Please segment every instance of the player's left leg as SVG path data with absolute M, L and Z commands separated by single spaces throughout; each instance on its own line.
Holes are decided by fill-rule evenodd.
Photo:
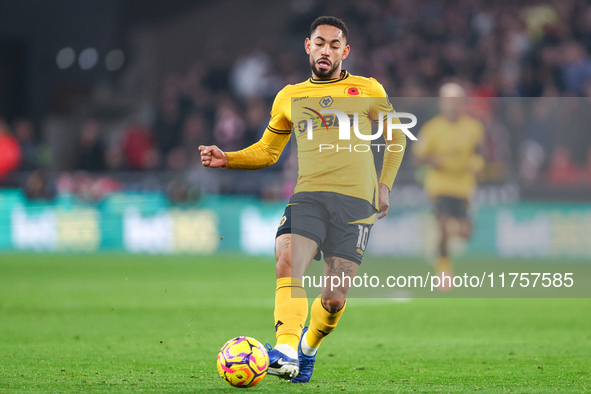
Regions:
M 326 257 L 324 267 L 324 276 L 327 277 L 327 284 L 322 291 L 321 297 L 316 299 L 313 304 L 311 310 L 311 314 L 310 329 L 306 335 L 307 341 L 304 347 L 304 354 L 309 353 L 314 354 L 324 337 L 325 337 L 334 330 L 346 306 L 346 298 L 353 280 L 359 268 L 359 263 L 339 257 Z M 331 289 L 331 284 L 340 284 Z
M 300 370 L 299 375 L 291 382 L 300 383 L 308 383 L 312 375 L 317 350 L 322 340 L 334 330 L 346 307 L 346 298 L 362 260 L 372 227 L 375 221 L 376 213 L 375 207 L 367 201 L 360 199 L 335 193 L 321 192 L 317 196 L 330 214 L 329 225 L 322 246 L 322 250 L 324 254 L 324 281 L 321 296 L 313 302 L 310 313 L 310 326 L 303 329 L 298 354 Z
M 352 282 L 359 268 L 359 263 L 338 257 L 325 257 L 324 274 L 327 286 L 323 287 L 322 294 L 313 302 L 310 313 L 311 317 L 309 327 L 304 327 L 299 349 L 300 370 L 298 376 L 291 382 L 298 383 L 308 383 L 312 375 L 317 351 L 323 339 L 335 329 L 346 307 L 346 298 Z M 338 284 L 333 289 L 331 284 Z
M 472 225 L 471 221 L 468 217 L 464 217 L 459 219 L 459 223 L 458 234 L 461 237 L 466 240 L 470 238 L 472 234 Z

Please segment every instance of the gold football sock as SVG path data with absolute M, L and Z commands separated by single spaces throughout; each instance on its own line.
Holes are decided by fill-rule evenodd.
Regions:
M 441 278 L 441 283 L 438 287 L 439 290 L 444 291 L 450 291 L 453 287 L 453 264 L 451 260 L 447 257 L 440 257 L 435 267 L 436 275 Z
M 443 272 L 451 273 L 449 272 L 451 272 L 453 268 L 453 264 L 449 258 L 447 257 L 440 257 L 437 262 L 435 268 L 437 273 Z
M 346 301 L 342 309 L 334 313 L 327 311 L 322 304 L 320 296 L 315 299 L 311 308 L 311 319 L 309 328 L 306 334 L 306 339 L 307 345 L 311 348 L 317 348 L 320 344 L 324 337 L 334 330 L 338 322 L 346 307 Z
M 278 278 L 275 299 L 275 309 L 274 311 L 277 345 L 284 344 L 288 344 L 297 351 L 302 329 L 307 318 L 308 310 L 308 302 L 305 291 L 302 285 L 302 280 L 298 278 Z

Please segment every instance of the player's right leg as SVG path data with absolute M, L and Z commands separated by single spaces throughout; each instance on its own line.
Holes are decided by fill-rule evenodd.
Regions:
M 436 275 L 440 277 L 442 283 L 439 289 L 442 290 L 449 290 L 451 287 L 451 279 L 447 280 L 445 277 L 453 277 L 453 266 L 449 257 L 448 244 L 450 236 L 449 231 L 449 223 L 451 219 L 449 215 L 442 213 L 437 213 L 437 220 L 439 227 L 440 238 L 439 241 L 439 249 L 438 247 L 439 255 L 435 267 Z
M 299 371 L 298 353 L 297 351 L 301 332 L 307 318 L 308 310 L 308 300 L 302 284 L 302 277 L 317 252 L 318 246 L 316 242 L 297 234 L 285 233 L 277 237 L 275 246 L 277 283 L 275 299 L 275 308 L 274 313 L 277 342 L 275 347 L 269 350 L 270 365 L 268 370 L 269 374 L 278 376 L 287 379 L 295 378 Z M 296 246 L 291 248 L 293 242 Z
M 450 236 L 450 222 L 452 221 L 453 203 L 453 199 L 447 196 L 439 196 L 435 198 L 434 205 L 435 214 L 437 221 L 439 232 L 438 253 L 437 260 L 435 264 L 435 272 L 437 276 L 451 276 L 453 268 L 449 256 L 449 252 L 448 248 Z M 449 290 L 451 287 L 451 280 L 447 280 L 442 279 L 442 285 L 438 288 L 441 290 Z
M 436 272 L 438 276 L 443 276 L 441 279 L 442 285 L 439 289 L 446 290 L 452 287 L 451 280 L 446 277 L 453 277 L 453 264 L 450 257 L 450 244 L 453 239 L 455 248 L 454 249 L 459 250 L 463 246 L 465 247 L 464 241 L 471 235 L 471 225 L 468 214 L 468 201 L 465 199 L 446 196 L 440 196 L 436 202 L 436 213 L 440 231 L 439 258 L 436 264 Z M 463 243 L 458 243 L 461 239 Z
M 323 288 L 321 296 L 315 299 L 311 309 L 311 313 L 310 326 L 304 328 L 300 342 L 299 352 L 300 370 L 298 376 L 291 382 L 298 383 L 306 383 L 310 381 L 313 373 L 316 357 L 316 353 L 323 339 L 335 329 L 345 309 L 346 303 L 346 298 L 352 282 L 359 268 L 359 261 L 355 262 L 339 257 L 325 257 L 324 272 L 324 276 L 328 278 L 327 283 L 333 284 L 332 277 L 339 278 L 339 285 L 333 288 L 328 285 Z
M 449 228 L 450 216 L 446 214 L 442 213 L 438 213 L 436 216 L 439 229 L 439 234 L 440 236 L 438 246 L 438 258 L 448 258 L 448 243 L 450 235 L 449 232 Z
M 275 301 L 275 321 L 277 344 L 269 353 L 271 363 L 269 373 L 288 379 L 294 378 L 298 372 L 298 348 L 301 332 L 304 326 L 308 312 L 308 300 L 302 284 L 302 278 L 313 258 L 320 259 L 320 248 L 326 235 L 327 225 L 329 221 L 329 214 L 325 207 L 318 203 L 316 193 L 302 192 L 293 195 L 278 228 L 275 247 L 276 261 L 277 287 Z M 279 365 L 287 359 L 291 360 L 288 365 Z M 273 364 L 274 359 L 278 362 Z

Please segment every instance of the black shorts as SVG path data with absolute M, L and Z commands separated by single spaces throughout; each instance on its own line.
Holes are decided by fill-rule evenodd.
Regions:
M 435 198 L 434 205 L 435 203 L 435 212 L 437 215 L 441 214 L 450 216 L 459 219 L 465 219 L 469 218 L 468 213 L 468 200 L 460 198 L 445 196 L 440 196 Z
M 318 244 L 318 252 L 315 259 L 320 260 L 322 251 L 325 257 L 340 257 L 360 264 L 368 241 L 370 232 L 375 220 L 376 209 L 368 202 L 362 199 L 331 192 L 299 192 L 292 196 L 279 225 L 276 237 L 288 233 L 298 234 L 314 241 Z

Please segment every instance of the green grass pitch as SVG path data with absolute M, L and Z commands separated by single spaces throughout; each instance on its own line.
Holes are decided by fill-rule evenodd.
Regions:
M 237 392 L 219 377 L 216 368 L 216 354 L 225 341 L 236 335 L 249 335 L 263 342 L 274 342 L 273 305 L 275 278 L 272 258 L 256 258 L 237 255 L 217 255 L 206 257 L 133 256 L 120 254 L 79 255 L 3 254 L 0 258 L 0 393 L 27 392 Z M 269 376 L 249 392 L 417 392 L 424 393 L 505 392 L 528 393 L 557 392 L 591 392 L 591 299 L 414 299 L 404 303 L 381 299 L 352 299 L 336 331 L 325 340 L 320 350 L 312 383 L 305 385 L 290 384 Z

